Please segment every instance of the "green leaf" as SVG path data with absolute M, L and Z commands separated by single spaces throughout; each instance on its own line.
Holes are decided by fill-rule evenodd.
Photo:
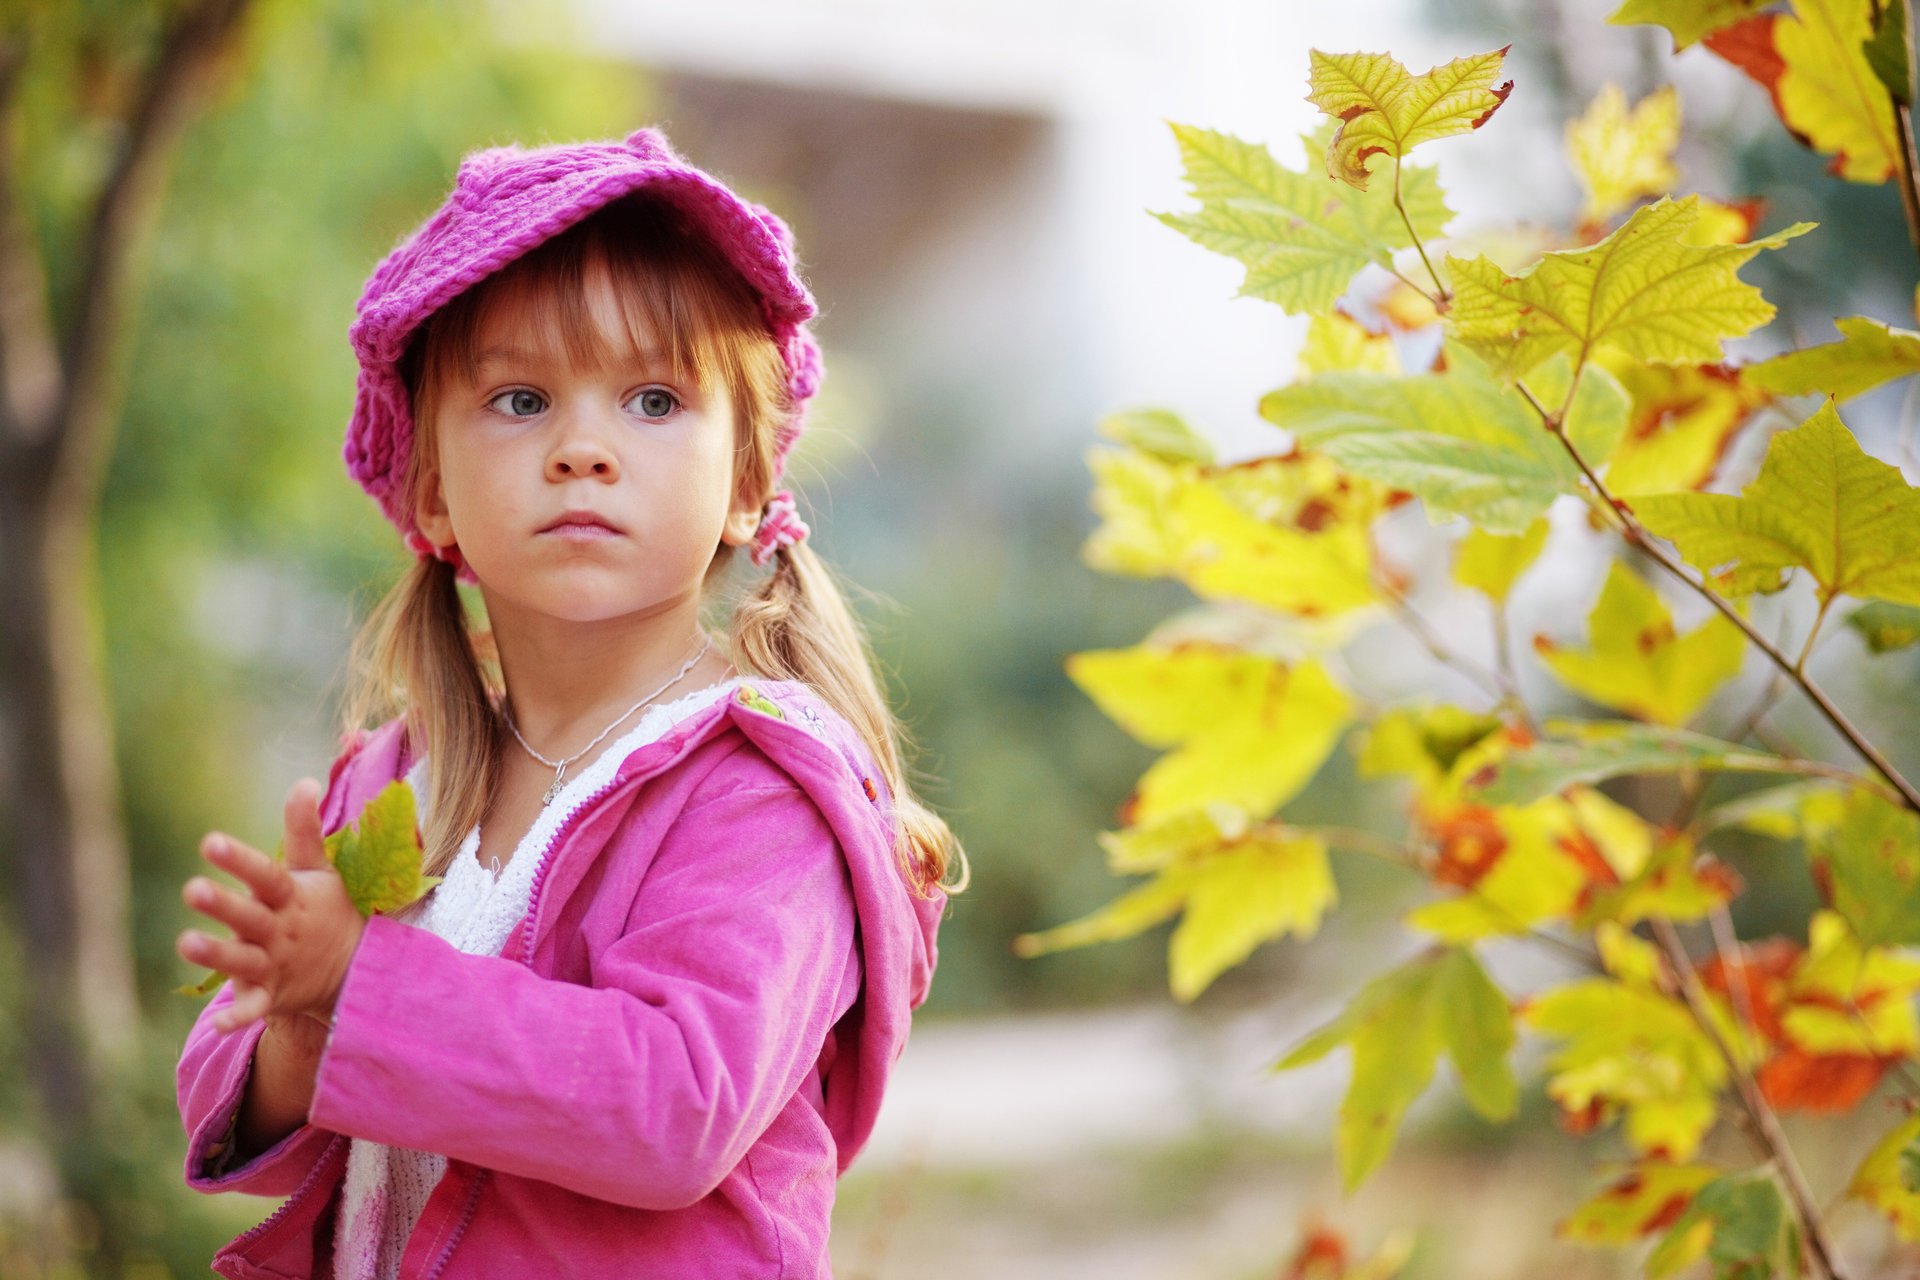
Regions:
M 1414 243 L 1388 189 L 1368 192 L 1281 166 L 1267 149 L 1215 131 L 1174 123 L 1172 127 L 1183 159 L 1186 181 L 1202 208 L 1192 213 L 1158 213 L 1153 216 L 1204 247 L 1239 261 L 1248 268 L 1239 294 L 1274 302 L 1293 315 L 1329 312 L 1361 269 L 1370 263 L 1390 266 L 1393 253 Z M 1403 198 L 1409 217 L 1423 239 L 1438 236 L 1452 216 L 1431 168 L 1406 168 L 1402 175 Z M 1325 148 L 1325 137 L 1305 136 L 1308 149 Z
M 1803 839 L 1808 829 L 1805 811 L 1809 801 L 1816 797 L 1833 797 L 1837 788 L 1834 783 L 1819 779 L 1804 779 L 1750 792 L 1715 806 L 1702 815 L 1699 828 L 1708 832 L 1727 827 L 1735 827 L 1784 841 Z
M 1700 218 L 1700 197 L 1691 194 L 1677 201 L 1668 196 L 1638 209 L 1615 232 L 1588 248 L 1550 252 L 1520 275 L 1510 275 L 1484 255 L 1468 261 L 1449 254 L 1446 267 L 1455 293 L 1447 324 L 1452 337 L 1476 351 L 1508 379 L 1521 377 L 1556 353 L 1568 352 L 1583 360 L 1604 349 L 1653 363 L 1709 363 L 1722 359 L 1722 341 L 1744 335 L 1771 319 L 1775 311 L 1756 288 L 1738 279 L 1737 269 L 1763 249 L 1777 248 L 1815 225 L 1800 222 L 1774 235 L 1737 244 L 1701 243 L 1695 234 Z
M 1333 1021 L 1308 1036 L 1274 1065 L 1274 1071 L 1286 1070 L 1320 1058 L 1344 1042 L 1353 1048 L 1353 1077 L 1339 1112 L 1335 1143 L 1345 1188 L 1351 1193 L 1392 1151 L 1406 1108 L 1428 1087 L 1441 1051 L 1452 1057 L 1468 1101 L 1482 1116 L 1498 1122 L 1512 1117 L 1517 1106 L 1517 1089 L 1508 1058 L 1515 1039 L 1508 1001 L 1467 948 L 1448 947 L 1430 951 L 1371 981 Z
M 1099 431 L 1108 438 L 1133 447 L 1164 461 L 1211 465 L 1215 459 L 1214 446 L 1176 414 L 1165 410 L 1136 410 L 1109 415 L 1099 423 Z
M 1739 496 L 1702 493 L 1647 495 L 1632 500 L 1633 511 L 1648 528 L 1673 542 L 1689 562 L 1734 595 L 1779 590 L 1793 567 L 1805 568 L 1818 584 L 1822 602 L 1843 594 L 1920 605 L 1920 491 L 1907 484 L 1897 469 L 1863 452 L 1829 401 L 1807 421 L 1771 439 L 1759 475 Z
M 1845 624 L 1860 635 L 1873 653 L 1883 653 L 1907 647 L 1920 640 L 1920 607 L 1873 601 L 1850 612 L 1845 619 Z
M 1626 0 L 1607 20 L 1613 25 L 1656 24 L 1669 30 L 1673 37 L 1676 53 L 1715 31 L 1734 24 L 1770 4 L 1773 0 Z
M 1634 774 L 1669 773 L 1695 768 L 1734 772 L 1792 773 L 1799 769 L 1795 761 L 1678 728 L 1626 722 L 1597 722 L 1557 719 L 1546 722 L 1548 737 L 1496 760 L 1472 780 L 1469 795 L 1487 804 L 1524 804 L 1577 783 L 1593 784 L 1611 777 Z
M 416 900 L 442 878 L 421 876 L 422 850 L 418 835 L 413 792 L 403 779 L 393 780 L 367 803 L 355 826 L 328 839 L 327 851 L 356 907 L 365 915 L 394 911 Z
M 1907 35 L 1908 21 L 1906 0 L 1885 0 L 1871 37 L 1863 46 L 1866 61 L 1896 104 L 1907 106 L 1912 104 L 1912 73 Z
M 1873 1206 L 1891 1223 L 1897 1236 L 1904 1241 L 1920 1241 L 1920 1175 L 1920 1120 L 1920 1113 L 1905 1118 L 1883 1135 L 1856 1170 L 1847 1187 L 1848 1194 Z
M 1372 156 L 1383 154 L 1397 162 L 1422 142 L 1469 132 L 1482 126 L 1505 100 L 1514 85 L 1511 79 L 1498 86 L 1507 47 L 1490 52 L 1459 58 L 1415 76 L 1390 55 L 1365 53 L 1329 54 L 1310 49 L 1310 101 L 1340 123 L 1327 148 L 1327 173 L 1357 188 L 1367 189 Z
M 1740 631 L 1717 612 L 1685 636 L 1675 632 L 1670 612 L 1651 584 L 1615 559 L 1589 619 L 1590 650 L 1564 649 L 1544 635 L 1535 637 L 1535 650 L 1543 662 L 1565 686 L 1604 706 L 1662 724 L 1679 725 L 1690 719 L 1721 685 L 1739 673 L 1745 653 L 1745 640 Z
M 1646 1260 L 1646 1274 L 1655 1280 L 1669 1276 L 1704 1254 L 1712 1264 L 1715 1280 L 1769 1280 L 1776 1275 L 1798 1275 L 1797 1238 L 1779 1186 L 1765 1170 L 1723 1175 L 1702 1187 Z
M 1493 533 L 1522 534 L 1559 494 L 1577 491 L 1581 471 L 1543 426 L 1536 412 L 1512 389 L 1501 384 L 1464 351 L 1445 372 L 1407 377 L 1354 372 L 1325 374 L 1272 391 L 1260 400 L 1260 415 L 1291 433 L 1301 445 L 1325 453 L 1350 471 L 1420 496 L 1435 524 L 1458 514 Z M 1569 436 L 1592 463 L 1602 461 L 1625 426 L 1628 401 L 1616 382 L 1602 370 L 1591 367 L 1581 381 L 1567 425 Z M 1538 382 L 1565 390 L 1569 370 L 1563 362 L 1542 371 Z
M 1741 368 L 1740 378 L 1749 385 L 1777 395 L 1799 395 L 1819 392 L 1843 401 L 1889 381 L 1920 371 L 1920 332 L 1895 328 L 1862 315 L 1835 320 L 1842 340 L 1789 352 Z
M 341 876 L 351 901 L 362 915 L 391 912 L 408 905 L 442 881 L 443 877 L 420 875 L 424 853 L 419 837 L 413 791 L 404 779 L 394 779 L 368 801 L 355 822 L 323 838 L 325 854 Z M 174 988 L 176 994 L 202 996 L 215 991 L 228 975 L 214 970 L 199 983 Z M 285 860 L 284 838 L 276 843 L 274 859 Z
M 1843 796 L 1837 824 L 1813 824 L 1808 834 L 1808 849 L 1817 876 L 1829 890 L 1830 905 L 1846 919 L 1863 945 L 1920 946 L 1920 816 L 1871 792 L 1856 789 Z

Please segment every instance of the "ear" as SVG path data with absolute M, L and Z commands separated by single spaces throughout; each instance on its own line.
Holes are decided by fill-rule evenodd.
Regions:
M 444 548 L 453 546 L 457 540 L 452 524 L 438 468 L 434 466 L 428 470 L 422 494 L 416 501 L 413 514 L 415 522 L 424 536 L 436 546 Z
M 734 546 L 742 546 L 750 542 L 758 530 L 763 503 L 750 505 L 750 500 L 742 493 L 737 492 L 724 522 L 721 537 L 723 543 Z

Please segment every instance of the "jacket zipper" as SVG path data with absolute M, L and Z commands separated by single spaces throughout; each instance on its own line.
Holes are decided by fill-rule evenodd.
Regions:
M 601 787 L 585 797 L 559 825 L 542 850 L 529 891 L 529 904 L 522 936 L 521 964 L 532 969 L 534 927 L 540 902 L 540 894 L 549 870 L 555 860 L 552 854 L 561 844 L 566 833 L 609 793 L 623 784 L 616 769 L 614 777 Z M 479 1195 L 490 1170 L 482 1167 L 478 1171 L 465 1203 L 460 1221 L 428 1271 L 424 1280 L 438 1280 L 476 1211 Z M 726 704 L 734 696 L 730 692 L 716 702 L 719 717 L 726 715 Z M 684 738 L 681 747 L 699 738 L 697 731 Z M 633 782 L 640 778 L 638 774 L 627 777 L 626 782 Z M 663 764 L 679 757 L 677 753 Z

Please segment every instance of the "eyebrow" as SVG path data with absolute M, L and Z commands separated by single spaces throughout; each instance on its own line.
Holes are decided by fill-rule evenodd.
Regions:
M 482 350 L 475 359 L 475 368 L 484 368 L 498 363 L 517 364 L 522 365 L 535 363 L 549 357 L 549 353 L 530 351 L 522 348 L 500 345 L 495 345 Z M 636 355 L 639 362 L 649 367 L 660 367 L 668 364 L 665 352 L 658 350 L 649 350 L 631 354 Z

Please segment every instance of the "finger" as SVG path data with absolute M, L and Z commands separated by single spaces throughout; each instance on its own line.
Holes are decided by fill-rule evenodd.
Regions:
M 181 934 L 176 944 L 177 953 L 189 961 L 226 972 L 236 978 L 255 983 L 263 981 L 269 973 L 267 953 L 261 947 L 236 939 L 216 938 L 196 930 L 187 930 Z
M 218 833 L 212 833 L 202 842 L 201 853 L 208 861 L 244 881 L 265 907 L 278 910 L 292 896 L 293 884 L 287 869 L 283 864 L 236 840 Z
M 285 806 L 285 841 L 286 865 L 290 868 L 323 869 L 330 865 L 325 853 L 318 806 L 321 791 L 318 781 L 311 778 L 301 778 L 290 791 Z
M 273 934 L 274 914 L 252 896 L 217 884 L 200 875 L 189 879 L 183 888 L 182 897 L 186 905 L 229 926 L 235 933 L 249 941 L 265 943 Z
M 213 1016 L 215 1028 L 223 1032 L 238 1030 L 263 1017 L 271 1010 L 271 997 L 266 988 L 250 985 L 243 990 L 236 988 L 236 994 L 232 1002 Z

